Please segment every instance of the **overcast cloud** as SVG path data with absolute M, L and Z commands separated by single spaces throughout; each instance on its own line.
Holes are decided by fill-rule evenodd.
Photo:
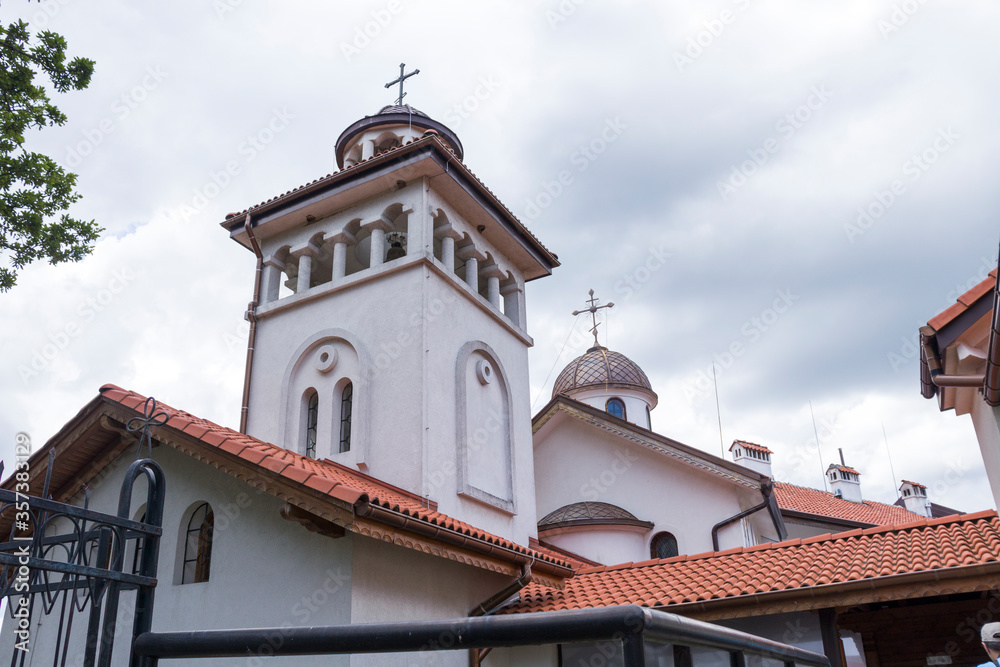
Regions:
M 790 3 L 786 0 L 473 2 L 257 2 L 226 0 L 156 4 L 46 0 L 39 4 L 7 0 L 0 9 L 5 24 L 19 17 L 65 35 L 72 53 L 97 60 L 91 87 L 55 98 L 70 122 L 30 137 L 31 145 L 79 174 L 80 200 L 72 212 L 107 229 L 92 257 L 71 266 L 32 265 L 0 300 L 0 451 L 10 465 L 15 432 L 28 432 L 38 447 L 110 382 L 229 426 L 237 427 L 246 335 L 243 312 L 252 294 L 254 259 L 217 225 L 225 216 L 328 173 L 334 168 L 334 142 L 345 126 L 393 101 L 383 84 L 397 75 L 400 61 L 422 72 L 408 82 L 406 101 L 456 130 L 466 148 L 465 162 L 563 261 L 553 276 L 527 286 L 534 410 L 546 403 L 558 369 L 588 347 L 587 324 L 572 320 L 590 288 L 616 305 L 605 328 L 607 344 L 642 365 L 660 396 L 654 429 L 712 453 L 721 451 L 711 364 L 716 361 L 724 444 L 741 437 L 773 448 L 778 479 L 821 488 L 821 470 L 842 447 L 846 461 L 861 471 L 864 496 L 892 503 L 895 477 L 924 482 L 937 502 L 971 512 L 993 506 L 969 417 L 942 414 L 919 394 L 915 331 L 996 266 L 1000 211 L 997 183 L 998 6 L 986 0 L 847 0 Z M 823 459 L 816 452 L 810 402 L 818 425 Z

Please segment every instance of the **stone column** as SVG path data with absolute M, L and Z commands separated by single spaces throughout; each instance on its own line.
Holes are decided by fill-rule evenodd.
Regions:
M 462 238 L 462 234 L 456 230 L 450 222 L 446 222 L 434 228 L 434 236 L 441 238 L 441 259 L 447 270 L 453 274 L 455 269 L 455 253 L 456 241 Z
M 475 257 L 469 257 L 466 259 L 465 272 L 465 281 L 474 291 L 478 291 L 478 259 Z
M 310 242 L 301 247 L 291 250 L 290 255 L 298 259 L 298 272 L 296 288 L 296 294 L 307 291 L 311 286 L 312 268 L 313 258 L 319 254 L 319 248 Z
M 362 161 L 366 160 L 370 158 L 374 155 L 374 140 L 368 139 L 364 139 L 361 141 L 362 149 L 362 154 L 361 159 Z
M 487 258 L 482 252 L 480 252 L 471 242 L 456 249 L 456 255 L 465 261 L 465 282 L 471 287 L 472 291 L 478 293 L 479 262 Z
M 332 236 L 328 241 L 333 241 L 332 272 L 332 281 L 337 282 L 346 277 L 346 269 L 347 249 L 349 244 L 353 244 L 357 241 L 353 235 L 346 231 L 342 231 Z
M 262 304 L 268 303 L 278 300 L 280 291 L 282 273 L 286 268 L 284 263 L 272 257 L 263 262 L 262 290 Z
M 505 276 L 496 263 L 492 262 L 482 267 L 481 272 L 487 279 L 487 299 L 495 308 L 500 309 L 500 279 Z
M 515 280 L 501 286 L 501 291 L 504 301 L 504 313 L 511 322 L 523 329 L 522 299 L 523 289 L 517 285 Z
M 379 218 L 373 221 L 363 224 L 361 229 L 367 229 L 371 231 L 370 242 L 370 260 L 369 264 L 370 268 L 382 265 L 385 261 L 386 249 L 385 234 L 393 229 L 391 224 L 383 218 Z

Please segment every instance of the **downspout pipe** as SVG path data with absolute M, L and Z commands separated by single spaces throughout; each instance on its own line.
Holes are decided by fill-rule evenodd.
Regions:
M 992 314 L 992 323 L 988 348 L 988 353 L 984 387 L 984 398 L 989 405 L 993 407 L 1000 406 L 1000 266 L 998 266 L 997 279 L 994 289 L 994 294 Z
M 503 589 L 475 607 L 469 614 L 470 617 L 487 616 L 503 606 L 532 581 L 531 562 L 523 566 L 522 573 L 516 580 Z M 470 667 L 480 667 L 484 658 L 489 654 L 492 648 L 470 648 Z
M 768 509 L 771 504 L 773 485 L 769 479 L 761 481 L 760 491 L 764 499 L 762 503 L 751 508 L 743 511 L 714 525 L 711 532 L 714 552 L 720 550 L 718 533 L 723 528 L 736 522 L 761 510 Z M 780 536 L 785 534 L 784 525 L 779 525 L 773 512 L 771 512 L 772 518 L 778 531 Z
M 928 371 L 930 383 L 937 387 L 977 388 L 982 387 L 986 376 L 982 374 L 950 375 L 944 374 L 941 363 L 930 342 L 930 337 L 921 331 L 921 357 Z M 924 380 L 922 367 L 922 382 Z M 925 391 L 925 397 L 929 397 Z M 934 394 L 933 390 L 930 395 Z
M 253 297 L 247 308 L 245 318 L 249 323 L 249 332 L 240 420 L 240 432 L 246 435 L 248 421 L 250 386 L 254 357 L 255 343 L 257 324 L 256 309 L 259 304 L 263 265 L 262 251 L 252 229 L 251 216 L 248 212 L 245 219 L 244 227 L 254 253 L 257 259 Z

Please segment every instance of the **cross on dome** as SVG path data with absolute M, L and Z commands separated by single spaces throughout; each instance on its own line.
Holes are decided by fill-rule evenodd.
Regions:
M 599 324 L 596 319 L 596 312 L 603 308 L 610 308 L 614 307 L 613 301 L 603 305 L 596 305 L 600 302 L 594 295 L 594 289 L 589 290 L 590 299 L 585 302 L 589 304 L 589 308 L 581 310 L 576 310 L 572 313 L 575 317 L 585 312 L 590 312 L 593 326 L 590 330 L 594 337 L 594 347 L 600 347 L 598 340 L 597 332 Z
M 405 63 L 400 63 L 400 74 L 398 78 L 390 82 L 385 84 L 385 88 L 389 88 L 398 83 L 399 85 L 399 95 L 396 101 L 396 105 L 402 105 L 402 101 L 406 94 L 403 90 L 403 84 L 406 79 L 419 73 L 419 68 L 407 74 L 404 74 L 405 67 Z

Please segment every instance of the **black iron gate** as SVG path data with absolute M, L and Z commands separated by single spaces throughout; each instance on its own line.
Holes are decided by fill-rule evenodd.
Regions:
M 58 619 L 52 667 L 65 667 L 68 658 L 79 659 L 80 646 L 71 647 L 71 633 L 78 616 L 86 615 L 87 628 L 83 659 L 83 667 L 109 667 L 111 663 L 121 591 L 136 590 L 130 651 L 135 637 L 151 630 L 151 625 L 165 486 L 162 468 L 150 458 L 136 460 L 129 466 L 122 484 L 117 516 L 89 510 L 89 490 L 83 507 L 53 501 L 48 493 L 55 453 L 50 451 L 42 497 L 30 496 L 27 471 L 16 469 L 12 479 L 14 490 L 0 489 L 0 520 L 11 525 L 8 540 L 0 544 L 0 598 L 5 598 L 13 627 L 14 643 L 10 667 L 23 667 L 31 649 L 33 619 L 41 615 Z M 141 475 L 147 479 L 147 504 L 142 522 L 129 519 L 134 483 Z M 143 667 L 154 662 L 130 654 L 130 667 Z

